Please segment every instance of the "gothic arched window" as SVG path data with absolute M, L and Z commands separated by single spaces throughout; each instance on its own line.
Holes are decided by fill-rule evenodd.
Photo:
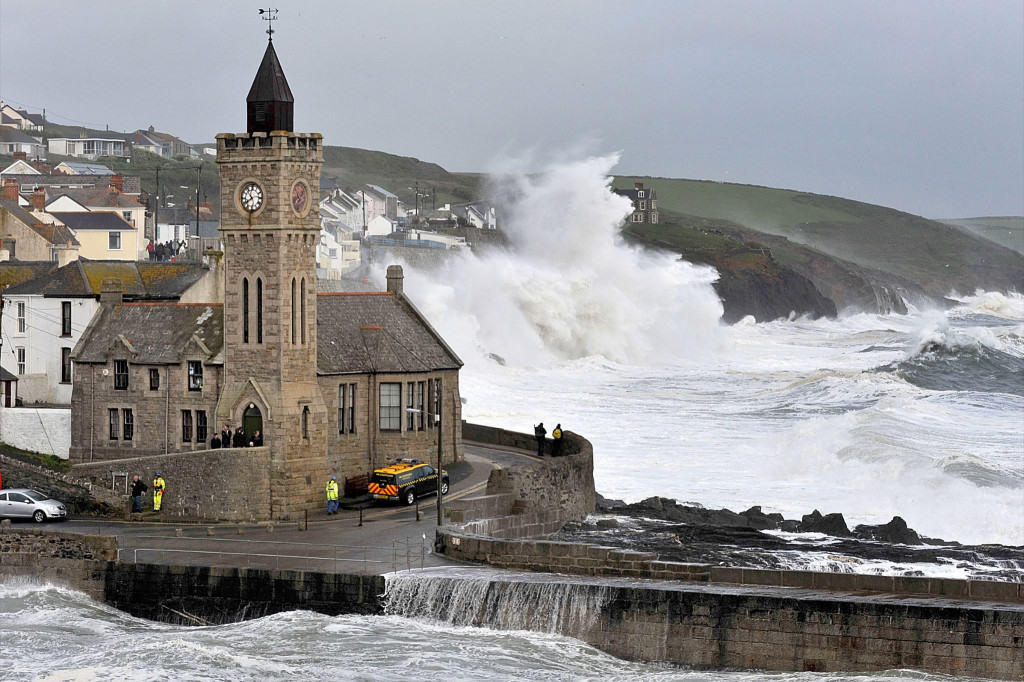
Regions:
M 243 278 L 242 283 L 242 310 L 243 316 L 242 329 L 243 343 L 249 343 L 249 282 L 248 278 Z
M 309 439 L 309 419 L 310 411 L 308 406 L 304 406 L 301 417 L 301 433 L 303 439 Z
M 291 282 L 291 344 L 297 344 L 297 315 L 298 311 L 297 306 L 297 284 L 296 279 L 293 278 Z
M 303 277 L 300 284 L 300 298 L 301 314 L 300 318 L 301 326 L 300 325 L 301 333 L 301 343 L 306 344 L 307 325 L 306 308 L 306 291 L 305 278 Z
M 263 344 L 263 286 L 261 278 L 256 278 L 256 343 Z

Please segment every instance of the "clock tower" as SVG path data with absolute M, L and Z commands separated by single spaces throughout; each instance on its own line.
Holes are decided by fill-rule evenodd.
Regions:
M 292 127 L 294 100 L 271 39 L 247 97 L 247 133 L 217 135 L 217 164 L 219 169 L 224 283 L 224 384 L 217 410 L 218 425 L 243 426 L 250 435 L 259 426 L 265 446 L 271 448 L 271 518 L 288 518 L 319 505 L 327 472 L 326 410 L 317 382 L 317 297 L 316 252 L 321 230 L 317 202 L 322 161 L 322 136 L 317 133 L 294 133 Z

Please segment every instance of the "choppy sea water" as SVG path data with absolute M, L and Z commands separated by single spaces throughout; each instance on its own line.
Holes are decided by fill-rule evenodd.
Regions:
M 886 682 L 892 680 L 940 681 L 949 677 L 902 671 L 865 674 L 706 672 L 619 660 L 575 639 L 542 633 L 444 625 L 429 620 L 387 616 L 325 616 L 309 612 L 288 612 L 241 623 L 210 627 L 171 626 L 139 619 L 92 601 L 80 593 L 49 586 L 0 584 L 0 679 L 7 681 L 228 681 L 254 680 L 393 681 L 421 680 L 445 682 L 461 680 L 504 682 L 510 680 L 654 682 L 677 681 L 767 682 L 789 680 L 804 682 Z

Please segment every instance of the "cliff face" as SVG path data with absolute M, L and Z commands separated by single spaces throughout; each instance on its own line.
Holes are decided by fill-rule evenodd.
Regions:
M 836 306 L 832 301 L 823 296 L 807 278 L 786 267 L 768 262 L 761 267 L 736 267 L 732 264 L 709 263 L 718 269 L 721 278 L 713 285 L 724 305 L 723 321 L 733 323 L 750 314 L 759 322 L 788 316 L 792 313 L 814 317 L 836 316 Z

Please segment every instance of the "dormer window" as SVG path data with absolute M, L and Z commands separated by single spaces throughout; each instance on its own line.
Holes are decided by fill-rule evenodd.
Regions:
M 201 391 L 203 386 L 203 367 L 201 361 L 188 361 L 188 391 Z
M 127 360 L 114 360 L 114 390 L 128 390 L 129 376 Z
M 645 191 L 643 190 L 639 190 L 638 193 L 638 197 L 640 198 L 644 198 L 645 194 Z

